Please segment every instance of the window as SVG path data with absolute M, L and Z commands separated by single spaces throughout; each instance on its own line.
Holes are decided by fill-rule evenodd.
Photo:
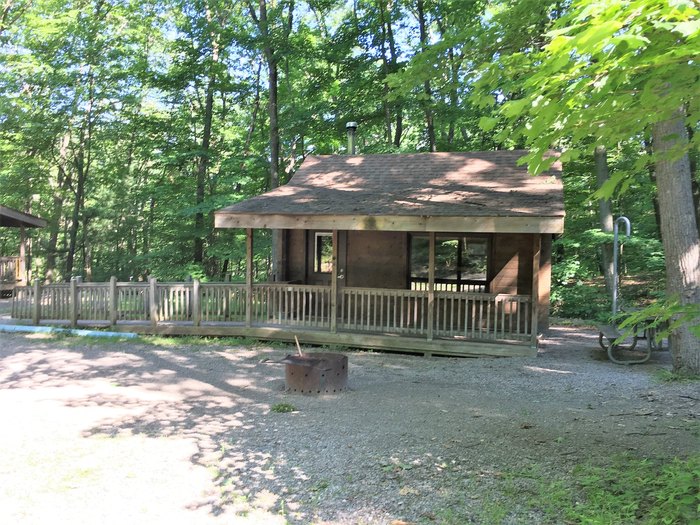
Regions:
M 328 232 L 316 232 L 314 242 L 314 272 L 319 273 L 332 273 L 332 260 L 333 252 L 332 233 Z
M 436 237 L 435 258 L 435 281 L 437 290 L 448 291 L 465 291 L 482 292 L 486 291 L 488 260 L 488 239 L 484 237 L 446 235 Z M 429 237 L 422 235 L 413 235 L 411 239 L 411 288 L 421 290 L 427 289 L 429 269 Z

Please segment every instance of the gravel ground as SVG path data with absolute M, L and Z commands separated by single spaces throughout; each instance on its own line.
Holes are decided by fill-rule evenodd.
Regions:
M 489 523 L 489 505 L 500 499 L 506 477 L 513 483 L 513 473 L 529 471 L 548 479 L 566 478 L 576 464 L 626 453 L 655 458 L 668 458 L 698 451 L 698 383 L 660 382 L 657 371 L 671 368 L 668 351 L 655 352 L 649 364 L 620 367 L 601 358 L 593 328 L 554 327 L 543 340 L 539 354 L 534 358 L 472 359 L 438 358 L 349 351 L 350 392 L 316 397 L 285 394 L 283 365 L 270 363 L 294 351 L 292 347 L 257 343 L 246 345 L 224 341 L 196 344 L 191 340 L 99 341 L 74 337 L 0 334 L 0 413 L 4 414 L 0 445 L 0 523 L 189 523 L 351 524 L 448 523 Z M 532 510 L 515 507 L 499 523 L 537 522 Z M 280 402 L 294 405 L 294 413 L 276 413 L 270 408 Z

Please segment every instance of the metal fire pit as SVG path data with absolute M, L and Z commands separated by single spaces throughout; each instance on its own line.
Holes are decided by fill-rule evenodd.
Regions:
M 306 394 L 337 393 L 347 389 L 348 365 L 348 357 L 342 354 L 330 353 L 313 353 L 301 355 L 288 355 L 279 362 L 285 364 L 286 391 Z

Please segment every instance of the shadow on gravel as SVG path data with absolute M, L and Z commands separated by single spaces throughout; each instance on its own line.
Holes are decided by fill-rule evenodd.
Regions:
M 0 348 L 0 389 L 51 390 L 68 407 L 104 408 L 96 422 L 83 429 L 83 437 L 145 436 L 149 438 L 184 438 L 197 446 L 190 464 L 210 470 L 214 489 L 188 503 L 190 509 L 204 509 L 213 516 L 240 516 L 257 511 L 266 512 L 264 523 L 310 523 L 319 516 L 334 523 L 389 522 L 394 518 L 431 523 L 447 518 L 434 509 L 460 508 L 459 519 L 477 522 L 483 496 L 501 484 L 508 471 L 540 469 L 543 474 L 566 475 L 574 465 L 585 459 L 631 449 L 644 453 L 673 451 L 673 437 L 688 439 L 686 427 L 667 423 L 668 403 L 676 402 L 677 391 L 661 392 L 649 378 L 650 372 L 671 362 L 668 352 L 655 353 L 650 363 L 636 367 L 624 367 L 591 358 L 598 341 L 594 329 L 556 327 L 548 333 L 536 358 L 478 359 L 427 358 L 360 353 L 351 355 L 350 380 L 353 390 L 338 396 L 290 396 L 283 393 L 283 367 L 263 361 L 282 358 L 284 348 L 223 346 L 164 349 L 141 343 L 92 343 L 76 338 L 40 339 L 12 336 L 12 348 Z M 285 415 L 269 410 L 280 401 L 292 404 L 300 410 Z M 649 433 L 664 437 L 650 441 Z

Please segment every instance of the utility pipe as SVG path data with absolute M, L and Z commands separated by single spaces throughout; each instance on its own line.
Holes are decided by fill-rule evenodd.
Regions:
M 620 221 L 624 222 L 626 227 L 626 237 L 629 238 L 631 234 L 631 225 L 629 219 L 624 216 L 619 216 L 614 223 L 614 235 L 613 258 L 613 279 L 612 302 L 612 313 L 613 317 L 617 314 L 618 292 L 618 253 L 619 235 L 618 233 Z

